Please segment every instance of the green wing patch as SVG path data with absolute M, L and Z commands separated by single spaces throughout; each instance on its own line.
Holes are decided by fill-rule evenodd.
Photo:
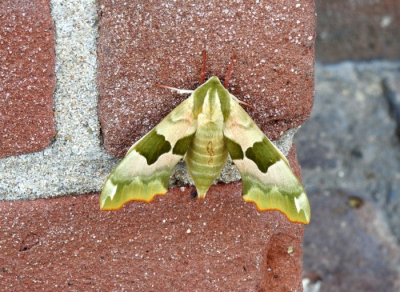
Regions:
M 139 141 L 135 147 L 132 147 L 140 154 L 147 159 L 147 165 L 151 165 L 156 162 L 159 157 L 163 154 L 169 152 L 171 149 L 171 144 L 167 141 L 163 135 L 157 134 L 156 129 L 151 130 L 144 138 Z
M 232 160 L 243 159 L 244 157 L 244 155 L 242 149 L 239 144 L 230 139 L 226 137 L 224 137 L 225 142 L 227 146 L 229 154 Z
M 253 147 L 248 148 L 246 151 L 246 157 L 253 161 L 261 172 L 266 173 L 271 165 L 275 163 L 281 159 L 281 156 L 276 152 L 274 147 L 270 141 L 264 136 L 263 141 L 254 143 Z
M 181 155 L 182 157 L 186 153 L 190 146 L 194 137 L 195 133 L 193 133 L 193 134 L 180 139 L 181 140 L 178 140 L 173 149 L 173 154 Z

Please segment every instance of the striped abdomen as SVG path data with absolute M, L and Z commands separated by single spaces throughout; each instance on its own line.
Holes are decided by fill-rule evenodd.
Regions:
M 222 130 L 222 121 L 215 122 L 209 121 L 204 123 L 200 123 L 185 158 L 188 167 L 188 171 L 195 183 L 199 198 L 204 198 L 209 188 L 213 182 L 219 175 L 226 162 L 228 154 L 227 148 L 224 142 L 224 138 Z

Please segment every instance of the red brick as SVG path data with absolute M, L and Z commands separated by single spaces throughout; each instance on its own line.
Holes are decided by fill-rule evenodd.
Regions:
M 100 32 L 98 49 L 99 65 L 98 83 L 100 92 L 99 112 L 105 148 L 112 155 L 123 156 L 132 143 L 149 131 L 181 101 L 185 98 L 173 92 L 155 87 L 157 83 L 188 89 L 194 89 L 199 85 L 202 60 L 202 52 L 205 48 L 208 53 L 206 72 L 207 76 L 216 75 L 224 80 L 231 55 L 236 54 L 237 58 L 230 84 L 230 90 L 237 97 L 250 103 L 255 106 L 256 110 L 246 109 L 264 132 L 272 139 L 279 138 L 283 131 L 301 125 L 309 115 L 312 107 L 314 84 L 313 70 L 314 60 L 315 13 L 313 1 L 262 1 L 258 4 L 250 1 L 234 2 L 225 0 L 219 1 L 188 1 L 166 2 L 161 0 L 148 2 L 140 1 L 115 1 L 99 0 Z
M 38 0 L 34 1 L 0 1 L 0 118 L 0 157 L 23 154 L 42 150 L 46 148 L 55 134 L 55 129 L 53 113 L 53 92 L 55 84 L 55 76 L 54 27 L 50 12 L 50 5 L 48 0 Z
M 156 197 L 152 203 L 132 202 L 119 211 L 99 211 L 98 194 L 82 196 L 30 201 L 0 202 L 0 276 L 3 289 L 9 291 L 64 291 L 70 289 L 74 291 L 252 291 L 301 291 L 301 268 L 303 225 L 291 223 L 280 213 L 276 211 L 259 213 L 253 204 L 245 203 L 241 198 L 241 183 L 213 186 L 204 202 L 190 197 L 191 188 L 174 188 L 167 195 Z
M 400 18 L 400 1 L 396 0 L 374 1 L 363 1 L 331 0 L 329 1 L 317 0 L 316 5 L 318 17 L 318 22 L 317 26 L 318 30 L 316 44 L 316 54 L 317 60 L 324 62 L 336 62 L 344 60 L 361 60 L 381 58 L 387 58 L 396 59 L 400 58 L 400 40 L 399 36 Z

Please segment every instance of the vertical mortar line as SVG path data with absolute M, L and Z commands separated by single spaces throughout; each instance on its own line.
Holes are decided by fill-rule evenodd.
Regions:
M 56 79 L 56 84 L 54 92 L 54 112 L 57 135 L 55 141 L 44 151 L 23 155 L 8 157 L 0 160 L 0 199 L 10 200 L 23 199 L 31 199 L 71 194 L 80 194 L 100 190 L 109 168 L 118 161 L 106 154 L 100 146 L 100 129 L 97 113 L 97 99 L 98 93 L 96 84 L 97 64 L 97 6 L 96 0 L 50 0 L 51 14 L 55 25 Z
M 97 58 L 96 50 L 97 28 L 96 20 L 97 16 L 97 6 L 95 0 L 74 0 L 66 2 L 61 0 L 51 0 L 52 13 L 56 30 L 56 70 L 57 82 L 54 96 L 57 133 L 57 140 L 67 145 L 74 154 L 84 154 L 87 146 L 99 145 L 99 135 L 100 129 L 97 116 L 97 88 L 96 84 Z

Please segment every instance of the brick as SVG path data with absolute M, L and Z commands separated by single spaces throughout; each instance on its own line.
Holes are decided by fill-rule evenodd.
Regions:
M 98 83 L 100 93 L 99 106 L 99 114 L 104 140 L 105 149 L 114 156 L 123 156 L 131 145 L 152 128 L 186 97 L 167 90 L 155 87 L 156 83 L 188 89 L 193 89 L 199 86 L 203 50 L 207 49 L 208 57 L 206 69 L 207 76 L 216 75 L 224 80 L 231 55 L 235 53 L 237 57 L 229 89 L 235 96 L 255 106 L 256 110 L 246 109 L 264 132 L 272 139 L 278 139 L 285 130 L 298 126 L 309 116 L 313 103 L 314 78 L 313 74 L 314 56 L 315 14 L 313 1 L 262 1 L 255 3 L 248 1 L 239 2 L 225 1 L 180 1 L 168 3 L 160 0 L 150 2 L 136 1 L 116 1 L 100 0 L 99 4 L 100 26 L 98 49 L 99 66 Z
M 381 58 L 397 59 L 400 58 L 400 41 L 399 36 L 400 18 L 400 2 L 397 0 L 375 1 L 358 1 L 336 0 L 327 1 L 317 0 L 316 5 L 318 17 L 317 24 L 316 57 L 318 61 L 325 62 L 338 62 L 344 60 L 363 60 Z
M 280 213 L 276 211 L 258 213 L 254 205 L 241 200 L 241 183 L 212 186 L 205 202 L 190 198 L 191 188 L 174 188 L 166 196 L 159 196 L 150 204 L 135 201 L 118 211 L 100 211 L 98 204 L 99 194 L 94 194 L 33 201 L 0 202 L 0 275 L 3 289 L 11 291 L 63 291 L 71 289 L 75 291 L 120 291 L 124 290 L 135 291 L 301 291 L 301 268 L 303 225 L 291 223 Z
M 276 211 L 258 212 L 254 204 L 244 202 L 241 197 L 241 183 L 213 185 L 204 201 L 191 199 L 191 187 L 179 187 L 171 189 L 165 196 L 157 196 L 152 203 L 131 202 L 118 211 L 99 211 L 99 194 L 68 196 L 59 198 L 0 202 L 0 276 L 3 289 L 10 291 L 63 291 L 67 289 L 77 291 L 112 291 L 116 290 L 153 291 L 301 291 L 303 225 L 289 222 L 284 215 Z M 300 175 L 294 146 L 287 156 L 296 174 Z
M 29 153 L 43 150 L 48 146 L 55 134 L 55 129 L 53 113 L 53 92 L 55 84 L 55 78 L 54 27 L 50 12 L 50 1 L 40 0 L 35 1 L 1 1 L 0 6 L 0 132 L 0 157 Z

